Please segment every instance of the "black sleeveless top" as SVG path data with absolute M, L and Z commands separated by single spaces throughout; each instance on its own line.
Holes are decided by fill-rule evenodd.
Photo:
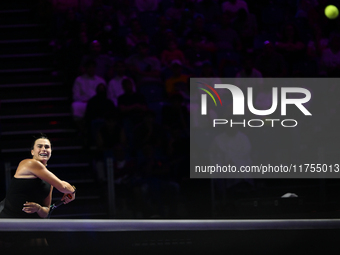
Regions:
M 38 178 L 31 179 L 25 178 L 17 178 L 13 177 L 10 185 L 6 195 L 5 205 L 3 210 L 0 214 L 0 218 L 40 218 L 38 214 L 34 213 L 30 214 L 22 211 L 24 203 L 29 202 L 34 202 L 42 205 L 45 199 L 49 194 L 51 185 L 44 181 Z

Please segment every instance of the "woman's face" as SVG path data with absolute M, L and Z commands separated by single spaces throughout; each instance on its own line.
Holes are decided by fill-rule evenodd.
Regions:
M 35 159 L 42 162 L 42 163 L 46 164 L 49 159 L 50 159 L 52 150 L 51 149 L 51 144 L 49 140 L 47 139 L 37 139 L 35 142 L 33 149 L 32 148 L 31 153 L 33 157 L 33 159 Z

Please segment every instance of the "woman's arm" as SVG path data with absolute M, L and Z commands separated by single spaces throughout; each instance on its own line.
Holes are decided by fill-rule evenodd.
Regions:
M 32 174 L 41 179 L 45 181 L 54 187 L 59 191 L 63 193 L 73 193 L 74 189 L 70 184 L 66 182 L 61 180 L 57 177 L 44 166 L 41 162 L 34 160 L 29 160 L 27 163 L 27 168 Z
M 23 211 L 27 213 L 36 213 L 42 218 L 46 218 L 48 215 L 50 208 L 52 198 L 52 194 L 53 186 L 51 186 L 49 195 L 46 197 L 42 205 L 39 204 L 34 202 L 27 202 L 24 204 Z

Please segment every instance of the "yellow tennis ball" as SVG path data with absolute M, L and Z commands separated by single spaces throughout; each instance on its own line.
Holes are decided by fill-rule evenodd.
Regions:
M 334 19 L 338 17 L 339 13 L 339 11 L 337 7 L 333 5 L 328 5 L 325 9 L 325 13 L 326 17 L 330 19 Z

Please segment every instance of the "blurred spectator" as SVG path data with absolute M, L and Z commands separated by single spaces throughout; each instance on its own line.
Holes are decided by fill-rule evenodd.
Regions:
M 74 65 L 76 66 L 80 66 L 80 62 L 83 56 L 88 54 L 89 52 L 89 40 L 88 35 L 85 30 L 82 32 L 78 33 L 78 35 L 71 43 L 68 50 L 68 53 L 72 54 L 77 59 L 78 65 Z
M 326 73 L 328 76 L 333 77 L 337 77 L 339 76 L 340 64 L 340 35 L 338 34 L 333 34 L 330 39 L 329 46 L 330 47 L 328 47 L 322 51 L 321 58 L 321 67 L 322 71 Z
M 87 23 L 88 23 L 88 31 L 90 35 L 94 38 L 101 29 L 105 26 L 105 22 L 108 21 L 108 16 L 102 8 L 92 8 L 94 7 L 90 8 L 89 9 L 90 14 L 89 12 Z
M 177 60 L 173 60 L 171 64 L 172 76 L 166 80 L 165 85 L 166 92 L 169 97 L 170 97 L 176 93 L 178 93 L 182 94 L 182 96 L 188 97 L 189 88 L 188 87 L 189 75 L 183 73 L 183 69 L 182 65 L 183 65 L 181 61 L 176 59 Z
M 252 87 L 254 92 L 254 90 L 257 91 L 262 88 L 263 82 L 262 75 L 260 71 L 257 70 L 254 66 L 253 60 L 252 57 L 248 56 L 243 61 L 242 67 L 241 71 L 236 74 L 236 82 L 235 80 L 236 85 L 244 91 L 247 91 L 247 87 Z M 254 78 L 252 79 L 238 79 L 240 78 Z
M 274 46 L 271 42 L 267 41 L 263 44 L 265 45 L 262 53 L 258 56 L 256 65 L 258 69 L 263 75 L 265 77 L 284 77 L 286 74 L 286 69 L 284 60 L 283 56 L 275 51 L 275 47 Z
M 114 104 L 111 100 L 107 98 L 107 89 L 105 84 L 101 83 L 96 87 L 96 95 L 89 100 L 87 104 L 85 115 L 85 121 L 87 125 L 89 131 L 90 137 L 89 136 L 90 141 L 94 141 L 96 138 L 100 129 L 104 125 L 105 117 L 110 116 L 115 114 L 117 110 Z
M 136 123 L 140 121 L 144 112 L 145 112 L 147 108 L 145 99 L 143 95 L 137 92 L 133 92 L 133 85 L 131 80 L 129 79 L 123 79 L 122 84 L 123 89 L 125 93 L 118 97 L 118 106 L 124 118 L 125 117 L 126 117 L 132 121 L 132 124 Z
M 183 53 L 180 49 L 179 51 L 177 43 L 175 40 L 172 40 L 168 42 L 168 46 L 167 49 L 164 50 L 161 55 L 161 63 L 165 66 L 169 67 L 171 65 L 172 61 L 177 59 L 178 60 L 182 62 L 180 63 L 186 63 L 186 61 Z
M 113 22 L 107 21 L 105 21 L 103 27 L 100 28 L 94 36 L 101 44 L 102 48 L 102 52 L 109 55 L 114 54 L 115 56 L 119 54 L 119 52 L 123 46 L 123 42 L 122 42 L 121 38 L 119 38 L 117 33 L 118 25 L 119 24 L 113 24 Z
M 95 74 L 105 79 L 107 78 L 107 74 L 113 63 L 113 60 L 106 54 L 102 54 L 102 49 L 101 44 L 99 41 L 95 40 L 91 43 L 90 48 L 90 53 L 87 55 L 83 57 L 82 63 L 84 63 L 88 60 L 91 59 L 95 61 L 96 63 L 96 67 Z
M 103 10 L 105 14 L 108 14 L 110 11 L 112 7 L 113 3 L 113 1 L 97 0 L 91 0 L 90 3 L 91 4 L 87 3 L 87 6 L 89 6 L 89 9 L 94 10 Z M 82 1 L 85 2 L 90 1 L 88 0 Z
M 214 46 L 213 41 L 214 39 L 212 35 L 207 28 L 204 16 L 199 14 L 194 15 L 194 19 L 192 27 L 186 34 L 186 43 L 187 47 L 191 47 L 195 45 L 193 44 L 200 43 L 200 47 L 204 50 L 208 51 L 212 51 L 215 49 Z
M 206 27 L 205 22 L 205 18 L 201 15 L 196 15 L 194 18 L 194 22 L 191 30 L 188 31 L 186 37 L 186 45 L 187 49 L 185 55 L 190 61 L 191 66 L 195 67 L 201 66 L 203 61 L 207 60 L 211 60 L 211 55 L 216 49 L 213 36 Z
M 200 77 L 200 82 L 209 84 L 213 85 L 214 84 L 221 84 L 221 80 L 218 76 L 217 73 L 212 64 L 210 61 L 204 61 L 200 70 L 199 69 L 199 73 L 198 77 Z M 191 99 L 193 99 L 192 96 Z
M 109 81 L 108 88 L 108 98 L 113 101 L 117 106 L 118 104 L 118 97 L 125 93 L 122 85 L 122 81 L 125 79 L 130 79 L 132 83 L 133 87 L 133 92 L 136 92 L 136 88 L 134 83 L 132 79 L 127 76 L 127 71 L 126 64 L 122 61 L 117 61 L 114 65 L 114 67 L 113 71 L 115 72 L 115 76 Z
M 177 34 L 181 36 L 182 35 L 191 28 L 195 14 L 195 10 L 193 8 L 193 3 L 189 1 L 185 1 L 187 2 L 184 2 L 185 9 L 182 12 L 182 13 L 181 17 L 179 21 L 173 20 L 173 22 L 174 28 Z
M 135 5 L 139 12 L 152 11 L 156 11 L 158 9 L 158 5 L 160 1 L 161 0 L 135 0 Z
M 79 25 L 79 31 L 80 33 L 85 32 L 87 35 L 88 33 L 88 26 L 86 22 L 85 21 L 81 21 Z
M 247 13 L 249 13 L 248 8 L 248 6 L 246 2 L 242 0 L 228 0 L 222 3 L 222 12 L 230 12 L 231 15 L 235 15 L 240 9 L 244 9 Z
M 300 0 L 298 1 L 297 2 L 297 11 L 295 15 L 296 18 L 302 18 L 307 19 L 308 15 L 308 14 L 312 9 L 316 7 L 316 1 L 304 0 Z
M 197 13 L 202 14 L 205 18 L 207 23 L 212 24 L 217 24 L 220 17 L 222 13 L 221 9 L 217 0 L 204 0 L 200 1 L 196 1 L 195 5 L 195 9 Z
M 299 37 L 298 31 L 296 27 L 292 24 L 288 24 L 284 26 L 282 36 L 280 40 L 276 42 L 277 51 L 283 55 L 285 59 L 285 61 L 288 65 L 289 68 L 292 69 L 293 65 L 298 63 L 302 61 L 304 56 L 305 51 L 305 46 L 304 44 Z
M 76 120 L 82 119 L 84 116 L 88 100 L 94 96 L 95 96 L 97 86 L 102 83 L 104 84 L 106 83 L 104 79 L 96 75 L 95 74 L 96 66 L 96 62 L 92 60 L 88 60 L 84 65 L 85 73 L 82 75 L 77 77 L 74 83 L 73 88 L 73 98 L 72 109 L 73 115 Z
M 224 51 L 226 52 L 221 51 L 218 55 L 217 60 L 218 60 L 218 64 L 219 76 L 224 77 L 235 77 L 238 72 L 240 71 L 241 65 L 241 56 L 239 53 L 231 51 Z
M 130 33 L 126 35 L 126 42 L 128 49 L 128 51 L 129 53 L 134 52 L 133 51 L 139 43 L 143 42 L 148 44 L 149 42 L 149 38 L 147 34 L 145 33 L 144 32 L 141 26 L 139 21 L 135 18 L 130 21 Z
M 242 10 L 238 11 L 237 15 L 233 23 L 233 26 L 237 33 L 239 34 L 242 45 L 244 49 L 251 52 L 254 44 L 254 38 L 258 33 L 258 27 L 257 20 L 255 15 L 251 13 L 247 13 L 244 9 L 240 9 Z
M 146 82 L 155 81 L 160 81 L 160 75 L 161 65 L 159 60 L 155 57 L 149 55 L 149 44 L 142 42 L 136 46 L 137 50 L 137 54 L 130 56 L 126 61 L 129 69 L 137 82 L 137 86 Z
M 317 51 L 317 55 L 320 55 L 318 54 L 323 52 L 322 51 L 328 47 L 329 41 L 329 36 L 327 36 L 327 35 L 320 25 L 316 25 L 312 28 L 314 28 L 314 32 L 315 46 Z
M 104 119 L 106 115 L 107 116 L 112 115 L 116 110 L 115 104 L 109 99 L 107 97 L 107 89 L 105 83 L 101 83 L 97 86 L 96 91 L 96 95 L 89 100 L 87 104 L 86 112 L 85 116 L 87 120 L 91 121 L 97 119 Z
M 224 12 L 222 16 L 221 24 L 213 30 L 213 34 L 217 48 L 220 51 L 240 51 L 242 47 L 241 44 L 240 39 L 238 35 L 235 30 L 231 27 L 232 21 L 230 12 Z
M 55 8 L 59 11 L 64 11 L 70 8 L 75 8 L 77 6 L 78 2 L 77 0 L 53 0 L 51 1 L 52 3 L 54 8 Z
M 173 0 L 173 3 L 171 7 L 166 10 L 165 15 L 172 20 L 176 22 L 179 22 L 185 9 L 185 1 L 181 0 Z
M 118 0 L 116 4 L 116 10 L 117 8 L 116 14 L 116 18 L 118 22 L 120 28 L 125 28 L 129 27 L 130 23 L 130 21 L 136 18 L 137 17 L 137 13 L 133 6 L 131 1 L 122 0 Z
M 202 65 L 201 71 L 199 77 L 210 78 L 217 78 L 217 73 L 216 73 L 212 64 L 211 61 L 204 61 Z
M 313 27 L 314 25 L 318 25 L 322 27 L 324 31 L 328 34 L 334 29 L 334 24 L 333 20 L 329 20 L 326 16 L 324 12 L 325 9 L 328 4 L 329 6 L 329 0 L 321 0 L 313 1 L 315 0 L 311 1 L 301 1 L 302 3 L 304 2 L 308 3 L 308 7 L 306 6 L 308 9 L 307 15 L 308 23 L 309 27 Z
M 189 67 L 191 67 L 195 69 L 196 71 L 201 69 L 200 68 L 202 67 L 203 63 L 208 61 L 212 61 L 212 56 L 211 52 L 209 52 L 203 49 L 202 48 L 200 43 L 195 43 L 192 47 L 187 49 L 185 53 L 185 56 L 188 62 Z
M 243 61 L 242 69 L 241 71 L 237 73 L 236 77 L 239 78 L 262 78 L 262 76 L 261 72 L 254 68 L 254 64 L 252 58 L 250 57 L 246 57 Z
M 178 41 L 178 40 L 177 36 L 173 36 L 175 35 L 171 29 L 171 22 L 169 18 L 168 18 L 164 15 L 160 15 L 158 18 L 157 26 L 153 35 L 151 39 L 151 43 L 150 44 L 154 45 L 154 50 L 156 55 L 160 54 L 166 47 L 167 46 L 167 42 L 171 40 L 174 40 Z

